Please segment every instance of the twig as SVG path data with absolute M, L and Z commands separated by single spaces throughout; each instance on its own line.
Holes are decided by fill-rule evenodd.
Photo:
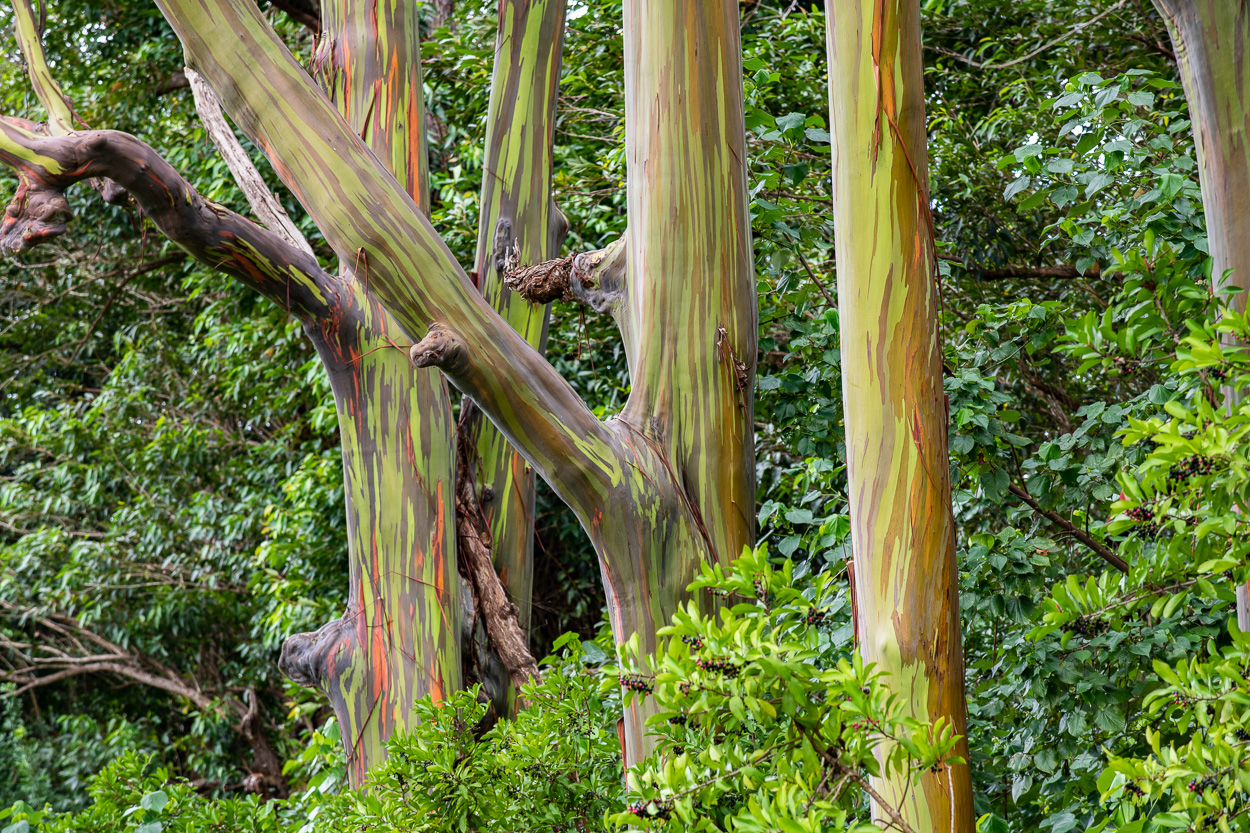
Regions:
M 1130 571 L 1127 562 L 1106 546 L 1059 514 L 1049 510 L 1043 509 L 1036 499 L 1032 497 L 1026 489 L 1014 483 L 1009 484 L 1009 491 L 1020 499 L 1036 512 L 1064 530 L 1075 538 L 1118 570 L 1124 573 Z

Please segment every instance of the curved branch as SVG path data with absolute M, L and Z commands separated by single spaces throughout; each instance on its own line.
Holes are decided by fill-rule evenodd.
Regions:
M 146 214 L 167 237 L 205 265 L 228 273 L 296 315 L 313 316 L 326 312 L 335 303 L 338 281 L 322 270 L 314 257 L 291 246 L 277 235 L 224 208 L 206 200 L 148 145 L 128 134 L 112 131 L 88 131 L 57 137 L 41 136 L 22 120 L 0 117 L 0 162 L 16 170 L 20 184 L 0 226 L 0 248 L 16 254 L 62 234 L 72 213 L 64 193 L 70 185 L 94 177 L 107 177 L 131 195 Z M 120 190 L 105 195 L 116 203 Z

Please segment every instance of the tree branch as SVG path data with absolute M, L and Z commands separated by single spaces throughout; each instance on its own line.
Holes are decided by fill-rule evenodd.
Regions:
M 5 695 L 12 697 L 71 678 L 92 674 L 107 674 L 152 687 L 185 699 L 202 712 L 216 711 L 219 702 L 231 711 L 237 721 L 231 727 L 247 741 L 254 757 L 253 768 L 258 770 L 262 781 L 283 795 L 289 791 L 280 761 L 262 730 L 258 700 L 249 689 L 250 702 L 246 705 L 236 696 L 225 692 L 219 700 L 204 692 L 196 681 L 151 658 L 136 655 L 85 627 L 74 618 L 63 614 L 33 611 L 0 599 L 0 610 L 10 617 L 17 617 L 25 629 L 34 629 L 31 643 L 17 643 L 0 632 L 0 646 L 18 658 L 19 665 L 0 671 L 0 681 L 16 683 L 19 687 Z M 102 648 L 105 654 L 91 653 L 86 643 Z M 46 657 L 34 656 L 36 649 L 52 655 Z
M 1030 267 L 1010 265 L 994 268 L 988 268 L 969 263 L 963 258 L 956 256 L 939 254 L 937 259 L 957 264 L 983 278 L 994 280 L 1016 278 L 1049 278 L 1062 279 L 1097 278 L 1102 274 L 1100 268 L 1096 265 L 1082 272 L 1078 271 L 1075 266 L 1069 264 L 1047 267 Z
M 1030 52 L 1015 59 L 1001 63 L 980 63 L 967 58 L 953 51 L 937 47 L 928 47 L 935 51 L 956 59 L 974 68 L 995 70 L 1008 68 L 1027 61 L 1074 36 L 1084 29 L 1092 25 L 1104 17 L 1117 11 L 1126 5 L 1127 0 L 1120 0 L 1120 2 L 1089 19 L 1073 26 L 1065 33 Z
M 1113 551 L 1057 513 L 1042 508 L 1039 502 L 1029 494 L 1027 490 L 1013 482 L 1009 486 L 1009 491 L 1018 497 L 1038 514 L 1045 518 L 1079 541 L 1092 551 L 1118 570 L 1125 573 L 1129 572 L 1129 565 Z
M 30 0 L 12 0 L 15 17 L 15 30 L 19 46 L 26 64 L 27 74 L 36 97 L 48 113 L 50 132 L 54 135 L 64 135 L 74 130 L 74 116 L 69 100 L 51 74 L 42 45 L 39 28 Z
M 310 316 L 327 310 L 337 301 L 337 280 L 323 271 L 312 255 L 294 248 L 280 237 L 235 213 L 207 201 L 149 146 L 130 135 L 113 131 L 87 131 L 59 137 L 41 137 L 22 120 L 0 117 L 0 162 L 16 170 L 20 184 L 0 226 L 0 247 L 15 254 L 63 234 L 72 213 L 64 192 L 71 184 L 94 177 L 107 177 L 118 185 L 106 191 L 106 198 L 116 203 L 125 189 L 165 235 L 205 265 L 226 272 L 297 315 Z
M 223 117 L 220 102 L 212 89 L 198 74 L 188 68 L 184 72 L 192 91 L 197 112 L 210 138 L 221 154 L 233 176 L 261 223 L 293 246 L 311 256 L 315 256 L 311 247 L 267 185 Z

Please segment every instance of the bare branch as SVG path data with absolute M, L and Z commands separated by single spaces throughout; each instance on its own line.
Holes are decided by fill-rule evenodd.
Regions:
M 993 268 L 987 268 L 966 262 L 965 258 L 939 254 L 937 259 L 957 264 L 983 278 L 994 280 L 1016 278 L 1047 278 L 1062 279 L 1097 278 L 1102 274 L 1100 268 L 1096 265 L 1082 272 L 1070 264 L 1047 267 L 1031 267 L 1010 265 Z
M 268 188 L 260 174 L 224 119 L 219 99 L 204 79 L 188 67 L 184 72 L 193 93 L 197 112 L 211 139 L 221 154 L 233 176 L 261 223 L 293 246 L 313 257 L 313 250 L 273 193 Z
M 1065 518 L 1057 513 L 1042 508 L 1039 502 L 1029 494 L 1027 490 L 1013 482 L 1009 484 L 1009 491 L 1018 497 L 1038 514 L 1045 518 L 1079 541 L 1096 554 L 1121 572 L 1127 573 L 1129 569 L 1127 562 L 1113 551 Z
M 312 254 L 296 249 L 274 233 L 204 198 L 149 146 L 128 134 L 111 131 L 86 131 L 60 137 L 41 137 L 21 120 L 0 117 L 0 162 L 17 171 L 20 184 L 0 226 L 0 247 L 16 254 L 62 234 L 72 213 L 63 192 L 73 183 L 94 177 L 107 177 L 117 185 L 106 189 L 106 198 L 116 202 L 127 191 L 164 234 L 205 265 L 230 274 L 295 314 L 308 316 L 327 311 L 336 300 L 338 280 L 324 272 Z
M 967 58 L 955 52 L 946 49 L 935 47 L 929 47 L 940 53 L 956 59 L 974 68 L 995 70 L 1008 68 L 1027 61 L 1062 43 L 1105 17 L 1126 6 L 1127 0 L 1120 0 L 1120 2 L 1089 19 L 1073 26 L 1065 33 L 1030 52 L 1015 59 L 1002 63 L 980 63 Z

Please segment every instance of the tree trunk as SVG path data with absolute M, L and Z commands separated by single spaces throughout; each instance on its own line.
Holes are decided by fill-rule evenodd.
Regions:
M 629 453 L 629 497 L 595 506 L 588 529 L 600 553 L 612 627 L 619 643 L 636 634 L 645 653 L 657 649 L 656 630 L 668 624 L 678 605 L 689 598 L 686 588 L 703 560 L 726 564 L 755 542 L 753 404 L 757 330 L 755 281 L 747 189 L 745 132 L 738 6 L 733 0 L 625 0 L 624 37 L 628 230 L 623 247 L 627 273 L 614 313 L 624 341 L 632 385 L 631 394 L 615 425 Z M 637 700 L 626 716 L 626 764 L 633 765 L 650 750 L 642 728 L 650 703 Z M 709 609 L 714 603 L 707 595 L 699 602 Z
M 1212 281 L 1217 288 L 1234 287 L 1243 290 L 1227 300 L 1229 306 L 1242 314 L 1247 310 L 1247 294 L 1250 290 L 1250 52 L 1250 5 L 1244 0 L 1153 0 L 1156 8 L 1165 20 L 1172 41 L 1189 106 L 1194 133 L 1209 250 L 1213 262 Z M 1237 612 L 1239 629 L 1250 633 L 1250 581 L 1237 586 Z M 1232 405 L 1246 392 L 1225 388 L 1226 399 Z
M 317 686 L 328 694 L 340 724 L 352 783 L 361 785 L 368 770 L 385 757 L 385 742 L 395 728 L 411 728 L 413 702 L 430 693 L 436 700 L 461 686 L 461 581 L 456 568 L 454 426 L 446 384 L 436 372 L 412 368 L 406 354 L 412 343 L 368 293 L 369 262 L 364 254 L 339 260 L 339 278 L 343 285 L 339 306 L 306 327 L 328 372 L 337 407 L 344 464 L 350 562 L 348 608 L 343 617 L 315 633 L 293 636 L 283 648 L 282 668 L 294 681 Z M 322 38 L 313 62 L 324 88 L 345 119 L 423 210 L 429 205 L 417 8 L 392 3 L 379 15 L 370 3 L 351 1 L 322 4 Z
M 479 225 L 474 274 L 482 294 L 503 319 L 540 353 L 545 350 L 550 307 L 528 303 L 503 285 L 504 266 L 511 261 L 526 265 L 556 257 L 567 232 L 567 223 L 551 198 L 555 122 L 567 0 L 501 0 L 487 126 Z M 535 476 L 529 464 L 477 408 L 467 401 L 461 423 L 461 478 L 467 480 L 475 503 L 472 520 L 487 531 L 494 564 L 515 607 L 519 626 L 528 637 L 532 596 L 535 513 Z M 509 710 L 507 678 L 498 661 L 484 655 L 479 662 L 500 713 Z
M 932 221 L 928 203 L 927 160 L 919 8 L 917 0 L 851 0 L 830 6 L 827 17 L 838 291 L 857 628 L 862 656 L 880 669 L 910 715 L 922 721 L 944 720 L 962 735 L 966 725 L 954 525 L 951 507 L 945 397 L 943 393 Z M 973 831 L 974 817 L 969 767 L 963 764 L 924 774 L 914 786 L 910 771 L 874 778 L 877 788 L 917 832 Z M 967 761 L 966 741 L 955 752 Z

